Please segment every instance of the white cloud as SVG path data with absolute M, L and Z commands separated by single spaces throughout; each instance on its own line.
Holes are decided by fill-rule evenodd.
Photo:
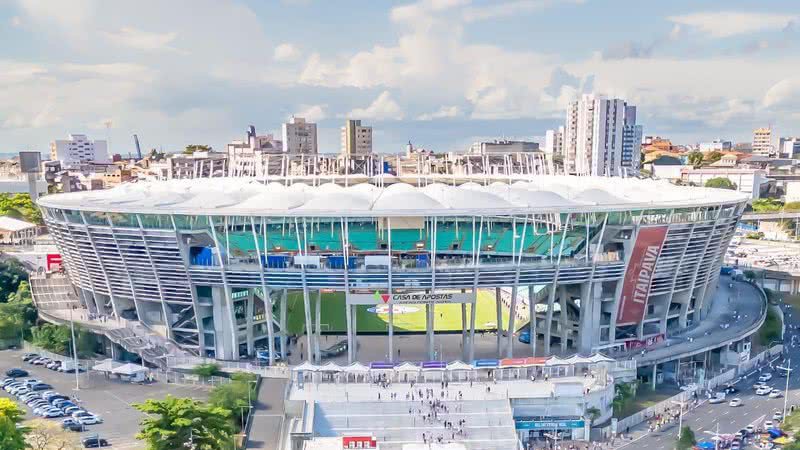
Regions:
M 283 62 L 293 61 L 297 59 L 301 56 L 300 50 L 295 46 L 290 43 L 282 43 L 275 47 L 273 58 L 277 61 L 285 61 Z
M 326 109 L 327 105 L 318 104 L 316 105 L 300 105 L 300 109 L 294 115 L 294 116 L 303 118 L 310 122 L 317 122 L 327 117 Z
M 355 108 L 347 114 L 347 117 L 355 119 L 390 120 L 402 120 L 404 116 L 403 112 L 399 105 L 393 100 L 389 91 L 383 91 L 370 105 L 365 108 Z
M 164 33 L 150 32 L 130 27 L 123 27 L 115 32 L 104 32 L 104 34 L 109 40 L 115 44 L 140 50 L 175 50 L 167 45 L 177 38 L 177 33 L 173 31 Z
M 12 27 L 20 27 L 22 24 L 22 19 L 18 16 L 12 16 L 9 22 Z
M 782 80 L 770 87 L 766 92 L 762 101 L 763 108 L 776 108 L 789 106 L 800 107 L 800 79 L 796 78 L 791 78 Z
M 512 1 L 492 3 L 486 6 L 474 6 L 465 8 L 463 12 L 463 17 L 466 22 L 471 22 L 509 17 L 521 14 L 529 13 L 551 7 L 558 3 L 568 3 L 579 4 L 584 2 L 584 0 L 516 0 Z
M 718 12 L 701 12 L 669 17 L 667 19 L 677 24 L 694 28 L 715 38 L 724 38 L 742 34 L 748 34 L 762 31 L 783 29 L 799 16 L 789 14 L 728 11 L 720 11 Z
M 447 118 L 452 118 L 461 116 L 462 114 L 458 106 L 452 105 L 454 106 L 444 106 L 440 107 L 437 111 L 422 114 L 417 117 L 417 120 L 427 121 L 436 119 Z

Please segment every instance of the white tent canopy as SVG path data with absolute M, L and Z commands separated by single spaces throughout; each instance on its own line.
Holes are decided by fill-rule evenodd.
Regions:
M 320 366 L 318 370 L 322 372 L 340 372 L 343 368 L 337 364 L 333 362 L 329 362 L 321 367 Z
M 307 361 L 302 364 L 293 368 L 293 371 L 317 371 L 319 370 L 319 366 L 317 366 Z
M 399 372 L 418 372 L 420 369 L 420 367 L 416 365 L 409 362 L 403 362 L 403 363 L 396 367 L 395 370 Z
M 475 368 L 474 367 L 470 365 L 460 361 L 453 361 L 447 365 L 447 370 L 453 371 L 456 370 L 472 370 Z
M 133 375 L 138 373 L 147 372 L 149 369 L 143 366 L 136 364 L 128 363 L 115 368 L 111 372 L 116 374 L 123 375 Z
M 596 353 L 589 358 L 592 362 L 596 363 L 601 362 L 613 362 L 614 360 L 600 353 Z
M 92 367 L 92 370 L 102 372 L 112 372 L 114 369 L 123 365 L 122 363 L 115 361 L 109 358 L 100 362 L 100 363 Z
M 369 368 L 366 366 L 358 362 L 356 362 L 348 366 L 343 367 L 342 370 L 347 373 L 365 373 L 369 372 Z

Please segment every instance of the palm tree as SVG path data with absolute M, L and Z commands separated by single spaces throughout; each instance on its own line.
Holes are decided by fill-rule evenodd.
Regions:
M 585 410 L 585 417 L 589 419 L 589 421 L 590 429 L 593 425 L 595 420 L 600 417 L 601 413 L 599 409 L 595 407 L 590 407 Z

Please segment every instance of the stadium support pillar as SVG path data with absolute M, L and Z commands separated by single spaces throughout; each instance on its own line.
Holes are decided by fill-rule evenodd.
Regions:
M 501 358 L 501 349 L 502 329 L 503 331 L 502 322 L 502 292 L 500 287 L 496 287 L 495 291 L 496 303 L 496 324 L 497 328 L 496 345 L 496 350 L 497 358 Z
M 357 314 L 358 309 L 356 305 L 351 306 L 352 320 L 352 346 L 353 358 L 357 359 L 358 346 L 357 337 L 357 324 L 358 312 Z
M 532 357 L 536 357 L 536 342 L 537 338 L 536 329 L 536 313 L 535 308 L 536 304 L 535 291 L 534 286 L 528 286 L 528 293 L 530 314 L 529 329 L 530 342 L 529 343 Z
M 562 353 L 565 353 L 567 349 L 568 329 L 568 315 L 567 308 L 568 310 L 567 291 L 566 286 L 560 286 L 559 291 L 560 315 L 560 337 L 561 335 L 560 344 Z
M 254 339 L 253 320 L 254 312 L 255 294 L 253 289 L 249 289 L 248 295 L 246 301 L 246 343 L 248 356 L 254 356 Z
M 433 316 L 434 312 L 433 305 L 429 303 L 425 304 L 426 318 L 426 341 L 428 353 L 428 360 L 434 360 L 434 323 Z
M 478 291 L 475 287 L 473 290 L 474 294 L 473 300 L 471 304 L 470 311 L 470 323 L 469 346 L 469 357 L 468 359 L 470 363 L 475 360 L 475 348 L 474 344 L 475 336 L 476 314 Z
M 389 302 L 388 323 L 388 361 L 392 362 L 395 360 L 394 355 L 393 341 L 394 329 L 393 323 L 394 317 L 394 307 L 393 303 Z
M 305 318 L 305 329 L 307 346 L 306 350 L 306 359 L 308 362 L 312 362 L 313 345 L 312 341 L 313 327 L 311 322 L 310 299 L 309 290 L 306 284 L 304 282 L 303 291 L 304 312 Z
M 461 303 L 461 319 L 462 339 L 461 343 L 462 351 L 462 360 L 468 360 L 467 344 L 467 313 L 466 311 L 467 307 L 467 303 Z
M 549 356 L 551 352 L 551 345 L 550 345 L 552 329 L 553 311 L 554 307 L 555 295 L 557 289 L 555 283 L 547 288 L 549 289 L 546 316 L 545 331 L 543 344 L 544 355 Z
M 321 362 L 320 344 L 321 332 L 321 314 L 322 292 L 321 290 L 318 290 L 316 302 L 315 317 L 316 328 L 315 337 L 315 345 L 314 349 L 315 353 L 315 358 L 318 363 Z
M 507 343 L 506 354 L 507 358 L 513 358 L 513 344 L 515 323 L 516 309 L 516 300 L 518 292 L 518 286 L 516 281 L 512 288 L 512 290 L 509 313 L 509 317 L 507 327 Z M 519 274 L 519 268 L 516 273 Z
M 281 342 L 280 344 L 281 356 L 284 361 L 287 361 L 287 330 L 286 326 L 287 320 L 287 313 L 288 293 L 288 289 L 283 289 L 280 304 L 280 338 Z
M 580 284 L 580 301 L 579 322 L 578 351 L 585 354 L 591 353 L 592 342 L 598 342 L 594 337 L 599 322 L 599 318 L 595 322 L 594 311 L 600 307 L 596 305 L 596 301 L 591 281 Z
M 653 367 L 652 375 L 651 380 L 651 386 L 654 391 L 656 388 L 657 367 L 657 364 L 654 364 Z
M 353 342 L 353 324 L 352 307 L 346 301 L 345 308 L 346 326 L 347 344 L 348 364 L 352 364 L 354 359 L 353 358 L 354 351 L 353 350 L 354 347 Z

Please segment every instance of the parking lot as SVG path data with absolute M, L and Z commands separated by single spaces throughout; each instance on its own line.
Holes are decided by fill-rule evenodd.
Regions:
M 185 386 L 161 383 L 146 385 L 133 384 L 109 378 L 99 373 L 80 373 L 80 391 L 75 391 L 75 375 L 52 371 L 42 366 L 35 366 L 23 362 L 21 358 L 25 351 L 0 351 L 0 379 L 5 378 L 5 371 L 12 368 L 20 368 L 29 372 L 29 378 L 35 378 L 53 386 L 55 390 L 67 396 L 76 397 L 80 406 L 89 411 L 102 417 L 104 423 L 88 426 L 85 432 L 81 433 L 81 438 L 97 435 L 108 440 L 114 449 L 145 449 L 144 443 L 135 439 L 142 413 L 133 408 L 131 404 L 143 402 L 147 399 L 159 399 L 168 395 L 206 400 L 210 389 L 204 386 Z M 30 408 L 20 402 L 21 407 L 26 413 L 26 419 L 35 418 Z M 0 390 L 0 396 L 13 397 L 4 390 Z M 50 419 L 60 423 L 62 419 Z

